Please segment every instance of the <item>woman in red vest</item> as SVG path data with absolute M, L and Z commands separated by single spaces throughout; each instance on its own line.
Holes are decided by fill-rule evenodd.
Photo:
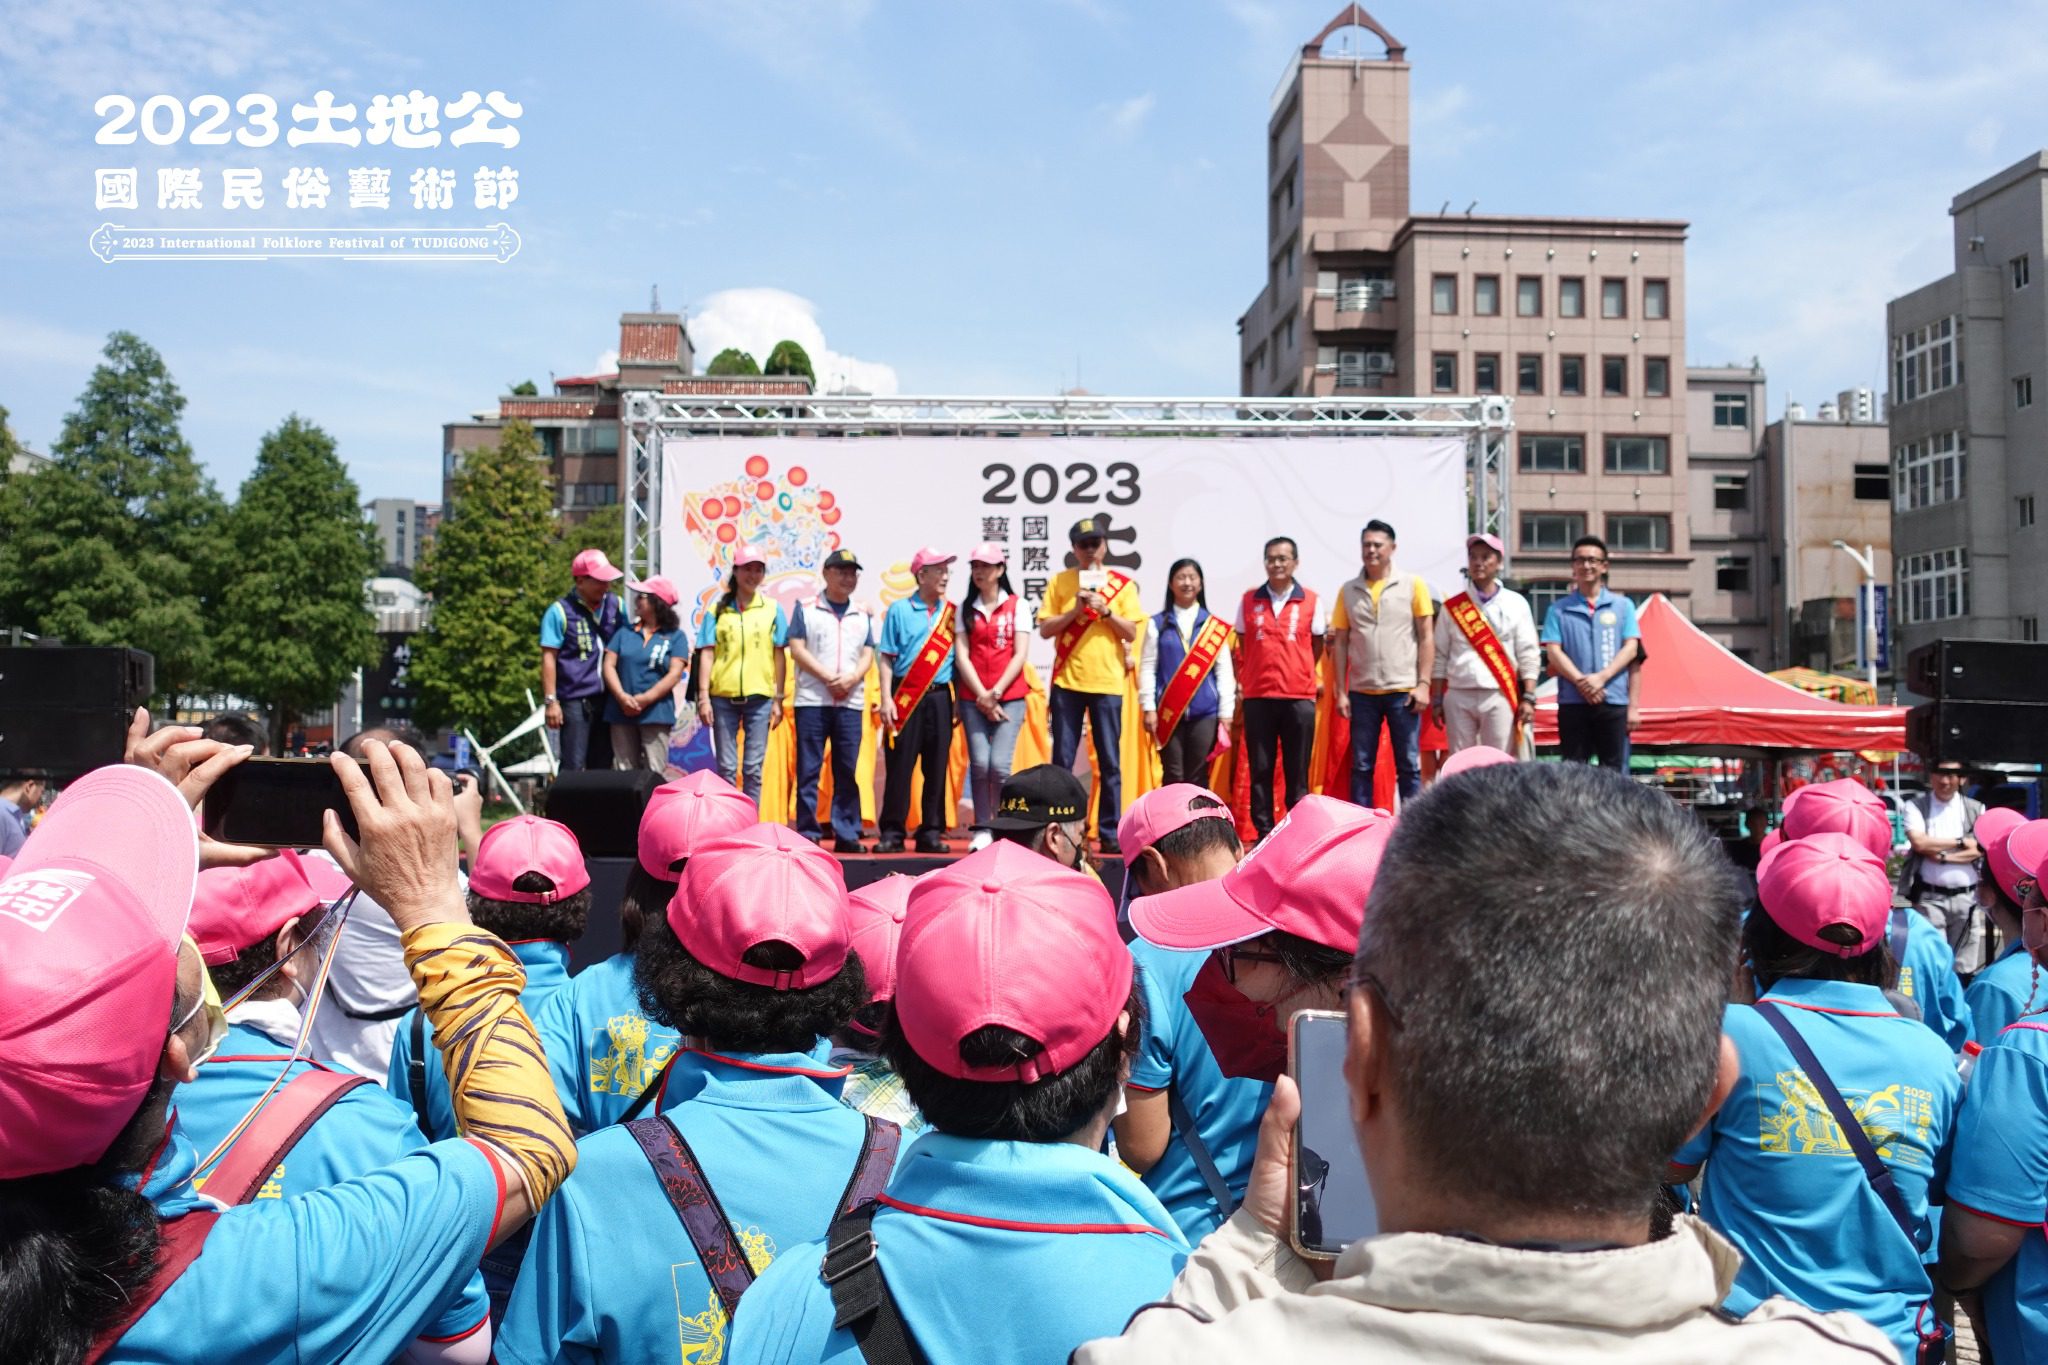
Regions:
M 979 850 L 993 839 L 987 823 L 995 816 L 1001 785 L 1009 775 L 1025 712 L 1027 685 L 1022 675 L 1026 657 L 1024 644 L 1033 629 L 1034 608 L 1014 593 L 1006 569 L 1007 550 L 1000 544 L 985 541 L 969 554 L 971 582 L 959 613 L 960 628 L 955 647 L 955 678 L 968 704 L 961 714 L 968 745 L 975 830 L 969 848 Z

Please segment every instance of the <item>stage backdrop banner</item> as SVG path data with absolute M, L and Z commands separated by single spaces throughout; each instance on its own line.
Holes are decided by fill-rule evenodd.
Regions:
M 964 554 L 983 539 L 1007 545 L 1012 586 L 1036 605 L 1053 575 L 1069 565 L 1068 529 L 1091 515 L 1106 522 L 1110 564 L 1136 577 L 1148 616 L 1164 608 L 1168 566 L 1182 556 L 1202 562 L 1210 608 L 1229 619 L 1243 591 L 1263 581 L 1262 546 L 1269 536 L 1291 536 L 1300 546 L 1299 580 L 1317 592 L 1325 615 L 1339 585 L 1358 574 L 1360 529 L 1375 517 L 1397 528 L 1397 569 L 1421 574 L 1439 597 L 1462 587 L 1466 494 L 1466 443 L 1457 437 L 976 438 L 897 436 L 850 439 L 670 437 L 662 447 L 661 568 L 694 601 L 693 634 L 722 589 L 736 546 L 752 542 L 766 551 L 769 572 L 764 591 L 785 606 L 811 599 L 822 587 L 818 571 L 826 555 L 842 546 L 856 552 L 866 570 L 855 598 L 878 609 L 913 592 L 909 558 L 923 544 L 962 556 L 946 594 L 957 602 L 968 588 Z M 1034 636 L 1032 663 L 1048 674 L 1053 642 Z

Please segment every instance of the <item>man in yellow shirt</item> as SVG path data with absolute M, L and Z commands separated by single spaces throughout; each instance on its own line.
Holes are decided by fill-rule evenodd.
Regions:
M 1390 524 L 1376 519 L 1366 524 L 1361 539 L 1362 572 L 1339 590 L 1330 621 L 1337 676 L 1335 704 L 1339 715 L 1350 719 L 1351 799 L 1359 805 L 1373 806 L 1374 773 L 1382 721 L 1390 731 L 1399 795 L 1404 802 L 1420 793 L 1419 733 L 1422 716 L 1430 702 L 1429 681 L 1434 661 L 1433 617 L 1436 609 L 1426 582 L 1418 575 L 1396 573 L 1392 562 L 1397 540 Z
M 1106 518 L 1085 517 L 1070 528 L 1070 543 L 1077 566 L 1054 576 L 1039 610 L 1039 634 L 1057 642 L 1049 705 L 1053 764 L 1070 770 L 1077 755 L 1084 713 L 1092 730 L 1095 767 L 1100 779 L 1097 816 L 1101 850 L 1106 855 L 1119 853 L 1115 831 L 1121 812 L 1120 739 L 1129 652 L 1144 616 L 1135 579 L 1106 565 Z

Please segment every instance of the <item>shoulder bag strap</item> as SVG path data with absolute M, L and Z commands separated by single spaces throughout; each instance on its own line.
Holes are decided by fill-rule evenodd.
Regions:
M 428 1118 L 428 1099 L 425 1025 L 423 1007 L 418 1007 L 412 1013 L 410 1021 L 410 1051 L 407 1070 L 408 1090 L 417 1125 L 430 1142 L 435 1139 Z
M 1929 1239 L 1923 1224 L 1910 1212 L 1889 1168 L 1882 1162 L 1861 1125 L 1807 1043 L 1775 1004 L 1764 1000 L 1753 1006 L 1785 1043 L 1830 1112 L 1863 1169 L 1867 1181 L 1915 1248 L 1924 1254 Z
M 819 1271 L 831 1294 L 835 1311 L 834 1328 L 850 1330 L 866 1365 L 925 1365 L 926 1357 L 909 1334 L 877 1258 L 871 1223 L 879 1206 L 870 1202 L 836 1219 L 827 1234 L 827 1249 Z
M 1172 1127 L 1185 1146 L 1211 1196 L 1217 1204 L 1222 1218 L 1228 1220 L 1235 1211 L 1236 1203 L 1228 1185 L 1199 1133 L 1194 1119 L 1177 1087 L 1170 1085 L 1167 1092 L 1168 1109 Z
M 835 1219 L 842 1218 L 857 1208 L 872 1203 L 884 1190 L 892 1174 L 900 1144 L 901 1129 L 894 1121 L 865 1115 L 866 1133 L 855 1167 L 835 1212 Z
M 1907 951 L 1909 935 L 1909 926 L 1906 916 L 1915 912 L 1909 906 L 1896 906 L 1892 908 L 1889 930 L 1889 947 L 1895 963 L 1903 965 Z
M 158 1259 L 150 1279 L 136 1290 L 117 1318 L 104 1326 L 95 1336 L 83 1360 L 83 1365 L 97 1365 L 119 1341 L 157 1302 L 186 1269 L 199 1257 L 205 1239 L 220 1215 L 210 1210 L 197 1210 L 160 1224 Z
M 729 1320 L 754 1277 L 753 1269 L 738 1244 L 728 1218 L 689 1145 L 669 1120 L 658 1117 L 633 1121 L 625 1125 L 648 1160 L 665 1195 L 689 1239 Z
M 660 1070 L 646 1085 L 621 1116 L 618 1122 L 627 1123 L 636 1119 L 647 1109 L 665 1083 L 669 1073 L 683 1050 L 679 1044 Z
M 267 1104 L 216 1165 L 205 1182 L 205 1194 L 230 1206 L 249 1202 L 301 1138 L 346 1092 L 371 1082 L 364 1076 L 314 1069 L 295 1077 Z

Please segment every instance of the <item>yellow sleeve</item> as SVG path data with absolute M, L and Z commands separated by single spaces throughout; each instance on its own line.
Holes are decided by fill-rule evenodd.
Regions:
M 1140 588 L 1136 580 L 1132 578 L 1111 605 L 1115 614 L 1125 619 L 1142 623 L 1148 618 L 1142 606 Z
M 1064 571 L 1052 577 L 1038 611 L 1039 618 L 1058 616 L 1072 609 L 1078 599 L 1078 575 L 1070 571 Z
M 1429 587 L 1425 580 L 1418 576 L 1413 579 L 1413 615 L 1419 618 L 1435 615 L 1436 607 L 1432 599 Z
M 1349 630 L 1350 625 L 1344 592 L 1340 589 L 1336 595 L 1328 626 L 1331 631 Z

